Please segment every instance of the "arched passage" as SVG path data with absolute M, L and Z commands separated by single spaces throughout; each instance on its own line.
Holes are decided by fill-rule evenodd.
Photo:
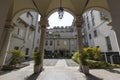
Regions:
M 57 2 L 54 0 L 52 0 L 52 3 L 52 4 L 51 3 L 50 5 L 51 1 L 47 0 L 49 1 L 42 1 L 42 2 L 39 0 L 35 0 L 34 4 L 35 3 L 36 3 L 36 6 L 40 8 L 37 9 L 42 12 L 44 16 L 45 15 L 46 17 L 46 12 L 50 10 L 58 7 L 59 6 L 54 3 L 54 2 L 56 2 L 58 5 L 58 0 Z M 85 1 L 83 0 L 79 1 L 69 0 L 68 1 L 64 3 L 63 1 L 64 5 L 62 6 L 65 6 L 73 10 L 73 12 L 80 13 L 83 9 Z M 14 1 L 14 5 L 15 3 L 14 8 L 18 10 L 21 9 L 23 9 L 25 7 L 34 7 L 36 10 L 35 5 L 33 5 L 33 1 L 31 0 L 25 0 L 27 1 L 22 0 L 18 1 L 19 0 L 12 0 L 10 1 Z M 100 7 L 101 3 L 104 3 L 103 7 L 109 8 L 105 6 L 108 6 L 106 4 L 106 0 L 101 1 L 91 0 L 89 1 L 92 2 L 88 5 L 92 6 L 90 5 L 94 6 L 93 5 L 99 5 Z M 47 5 L 38 4 L 41 3 L 45 4 Z M 45 28 L 44 20 L 43 23 L 43 24 Z M 80 5 L 81 3 L 81 7 L 77 7 Z M 14 11 L 13 14 L 17 12 L 15 11 Z M 22 3 L 24 6 L 21 6 Z M 96 3 L 94 4 L 94 2 L 98 2 Z M 54 4 L 56 5 L 53 6 L 53 3 Z M 10 3 L 7 1 L 6 1 L 6 2 Z M 79 26 L 81 26 L 80 24 Z M 51 9 L 48 9 L 49 8 Z M 80 12 L 77 12 L 78 11 Z
M 38 18 L 39 15 L 38 12 L 34 11 L 36 10 L 30 9 L 24 9 L 20 11 L 18 11 L 13 17 L 12 15 L 12 20 L 10 22 L 13 24 L 11 25 L 8 24 L 9 27 L 12 28 L 8 34 L 9 34 L 9 39 L 7 38 L 5 39 L 8 39 L 8 42 L 6 41 L 4 41 L 6 45 L 7 42 L 9 44 L 6 46 L 8 47 L 3 49 L 7 52 L 5 53 L 4 53 L 1 59 L 2 59 L 1 61 L 2 65 L 6 63 L 7 64 L 11 63 L 10 62 L 11 55 L 7 54 L 8 53 L 7 51 L 15 49 L 18 49 L 24 52 L 26 56 L 24 57 L 31 58 L 33 57 L 34 50 L 36 46 L 37 48 L 39 45 L 39 44 L 37 45 L 38 40 L 40 40 L 40 33 L 37 33 L 37 30 L 41 28 L 39 28 L 38 20 L 39 16 Z M 5 35 L 7 35 L 6 33 Z M 30 43 L 32 44 L 29 44 Z

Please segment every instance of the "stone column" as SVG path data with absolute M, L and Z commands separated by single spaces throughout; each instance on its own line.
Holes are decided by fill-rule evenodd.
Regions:
M 84 51 L 83 50 L 83 43 L 82 30 L 82 22 L 83 22 L 81 17 L 77 17 L 75 24 L 77 33 L 77 39 L 78 45 L 77 43 L 78 49 L 78 50 L 80 53 L 81 55 Z M 79 69 L 82 73 L 82 63 L 80 61 L 79 65 Z
M 110 8 L 110 11 L 112 19 L 112 23 L 111 23 L 113 27 L 113 29 L 114 29 L 116 33 L 117 39 L 119 46 L 119 50 L 120 48 L 120 7 L 119 9 L 120 3 L 119 5 L 120 1 L 120 0 L 112 1 L 114 0 L 107 0 L 109 8 Z
M 7 52 L 9 47 L 11 36 L 12 31 L 13 29 L 13 25 L 12 27 L 11 23 L 6 23 L 5 27 L 3 28 L 2 39 L 0 41 L 0 46 L 1 44 L 0 51 L 0 70 L 4 64 L 5 60 L 6 60 Z
M 82 30 L 82 22 L 83 22 L 81 18 L 78 17 L 76 20 L 75 25 L 76 25 L 77 37 L 78 47 L 78 51 L 81 53 L 85 52 L 83 50 L 83 43 Z
M 41 72 L 43 70 L 43 66 L 44 52 L 44 48 L 46 35 L 46 28 L 48 25 L 48 21 L 46 17 L 42 17 L 44 18 L 41 18 L 40 24 L 41 26 L 41 32 L 40 39 L 39 50 L 40 60 L 40 64 L 39 68 L 40 66 L 40 71 L 37 72 Z

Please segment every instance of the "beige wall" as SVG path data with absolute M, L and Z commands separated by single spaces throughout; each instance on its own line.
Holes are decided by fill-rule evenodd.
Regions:
M 77 39 L 75 38 L 46 38 L 46 41 L 48 41 L 48 45 L 45 45 L 45 50 L 48 50 L 54 52 L 54 50 L 69 50 L 71 54 L 73 51 L 77 51 Z M 50 47 L 50 41 L 54 42 L 53 43 Z M 59 46 L 58 44 L 59 41 Z

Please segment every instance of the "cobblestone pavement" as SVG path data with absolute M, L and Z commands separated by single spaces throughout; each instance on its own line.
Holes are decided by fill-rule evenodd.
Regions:
M 0 80 L 120 80 L 120 69 L 112 69 L 114 70 L 105 69 L 107 70 L 103 69 L 91 69 L 90 71 L 90 75 L 85 75 L 82 73 L 78 71 L 78 66 L 72 66 L 72 67 L 67 65 L 66 62 L 66 60 L 63 59 L 57 60 L 54 61 L 55 60 L 51 60 L 51 61 L 48 59 L 49 60 L 44 61 L 49 63 L 51 62 L 52 64 L 54 63 L 56 65 L 54 66 L 44 66 L 44 71 L 39 74 L 33 74 L 33 62 L 30 62 L 30 66 L 25 67 L 20 69 L 11 71 L 3 75 L 0 75 Z M 67 62 L 68 61 L 70 60 L 67 60 Z M 54 62 L 52 63 L 52 62 L 52 61 Z M 71 63 L 70 61 L 69 63 Z M 56 62 L 58 63 L 55 63 Z

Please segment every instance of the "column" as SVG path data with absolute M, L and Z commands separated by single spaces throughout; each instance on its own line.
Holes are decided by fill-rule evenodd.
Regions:
M 111 23 L 113 27 L 114 31 L 115 29 L 116 34 L 119 47 L 120 50 L 120 11 L 119 4 L 120 6 L 119 2 L 120 4 L 120 0 L 112 1 L 114 0 L 107 0 L 109 8 L 110 8 L 110 11 L 112 19 L 112 23 Z
M 43 66 L 44 52 L 44 48 L 45 42 L 46 32 L 46 28 L 48 25 L 48 21 L 46 17 L 41 17 L 40 26 L 41 24 L 41 32 L 40 39 L 39 50 L 40 60 L 40 64 L 39 68 L 40 66 L 40 71 L 37 72 L 41 72 L 43 70 Z
M 5 62 L 7 54 L 7 52 L 9 48 L 11 36 L 13 28 L 14 27 L 10 24 L 12 23 L 6 23 L 5 27 L 3 29 L 2 38 L 0 42 L 1 47 L 0 48 L 0 69 L 1 69 Z
M 75 24 L 76 25 L 77 37 L 78 46 L 77 44 L 78 47 L 78 51 L 80 52 L 81 55 L 84 51 L 83 50 L 83 43 L 82 30 L 82 22 L 83 22 L 81 17 L 77 17 Z M 82 63 L 80 61 L 79 65 L 79 69 L 82 73 Z
M 81 18 L 79 17 L 78 16 L 75 23 L 76 27 L 77 34 L 77 38 L 78 46 L 77 44 L 78 48 L 78 51 L 81 53 L 85 52 L 83 50 L 83 43 L 82 30 L 82 22 L 83 22 Z

